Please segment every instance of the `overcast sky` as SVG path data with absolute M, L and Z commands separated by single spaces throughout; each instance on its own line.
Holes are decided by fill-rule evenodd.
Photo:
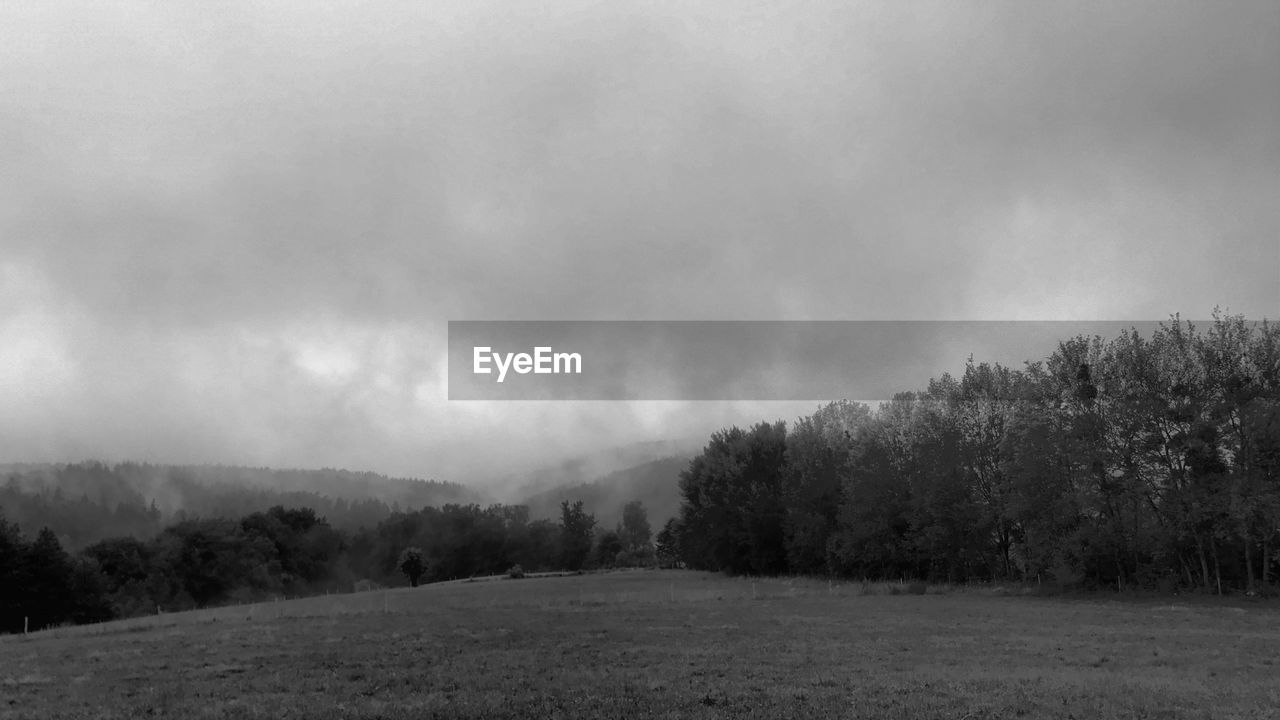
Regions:
M 464 482 L 586 449 L 709 432 L 724 423 L 794 415 L 808 407 L 662 403 L 448 403 L 444 379 L 446 321 L 500 319 L 1153 319 L 1208 315 L 1216 305 L 1258 320 L 1280 312 L 1280 2 L 1073 2 L 454 2 L 15 2 L 0 3 L 0 461 L 121 459 L 363 469 Z

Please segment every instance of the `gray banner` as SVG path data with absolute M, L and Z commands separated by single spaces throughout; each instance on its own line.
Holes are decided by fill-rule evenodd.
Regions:
M 1058 342 L 1080 335 L 1113 338 L 1132 327 L 1148 337 L 1158 321 L 450 321 L 448 329 L 448 392 L 450 400 L 568 400 L 823 401 L 835 399 L 884 400 L 901 391 L 923 389 L 931 377 L 962 371 L 966 358 L 1021 368 L 1024 361 L 1044 359 L 1056 349 Z M 1196 321 L 1201 329 L 1210 323 Z

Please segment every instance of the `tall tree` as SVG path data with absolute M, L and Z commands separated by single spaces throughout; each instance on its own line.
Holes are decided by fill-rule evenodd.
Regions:
M 681 526 L 678 518 L 672 517 L 666 522 L 655 538 L 655 550 L 657 559 L 661 567 L 676 567 L 681 561 Z
M 593 545 L 593 532 L 595 525 L 595 517 L 584 510 L 583 501 L 579 500 L 571 504 L 566 500 L 561 503 L 562 514 L 561 531 L 562 563 L 567 570 L 581 570 L 591 553 Z
M 59 623 L 69 620 L 75 608 L 74 585 L 74 568 L 71 557 L 65 552 L 60 541 L 50 528 L 45 527 L 40 530 L 35 539 L 27 549 L 22 563 L 25 567 L 24 577 L 26 584 L 22 590 L 23 614 L 30 617 L 32 626 L 42 627 Z
M 784 523 L 787 563 L 790 570 L 805 573 L 822 573 L 827 571 L 827 544 L 836 526 L 843 482 L 847 478 L 856 440 L 870 421 L 870 409 L 866 405 L 845 400 L 824 405 L 812 415 L 798 419 L 787 435 L 785 462 L 783 473 L 783 499 L 786 514 Z
M 409 579 L 411 587 L 417 587 L 420 580 L 427 570 L 427 563 L 422 550 L 416 547 L 407 547 L 402 550 L 397 565 L 398 569 Z
M 27 552 L 27 545 L 17 525 L 10 522 L 0 513 L 0 633 L 22 630 L 22 620 L 25 601 L 25 590 L 28 586 L 28 581 L 25 575 L 28 569 L 25 559 Z
M 709 444 L 680 476 L 680 487 L 684 502 L 681 511 L 681 522 L 685 530 L 685 560 L 696 567 L 739 573 L 776 573 L 786 570 L 785 511 L 782 495 L 782 473 L 785 462 L 786 425 L 781 421 L 774 423 L 759 423 L 747 432 L 736 427 L 715 433 Z
M 646 509 L 640 500 L 632 500 L 625 504 L 622 510 L 622 519 L 617 529 L 617 533 L 623 544 L 623 549 L 633 553 L 649 546 L 651 538 L 651 530 Z

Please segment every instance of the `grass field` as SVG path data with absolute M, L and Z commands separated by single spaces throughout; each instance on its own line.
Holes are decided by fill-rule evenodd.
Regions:
M 994 595 L 985 591 L 892 595 L 863 587 L 804 580 L 756 580 L 678 571 L 637 571 L 584 576 L 456 583 L 200 611 L 0 638 L 0 718 L 522 718 L 695 717 L 754 718 L 1280 718 L 1280 611 L 1274 603 L 1236 604 L 1169 598 L 1147 600 L 1073 599 Z

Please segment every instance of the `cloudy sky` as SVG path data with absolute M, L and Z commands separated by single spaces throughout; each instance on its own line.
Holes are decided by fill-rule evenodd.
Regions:
M 0 461 L 107 459 L 349 468 L 466 481 L 586 449 L 707 432 L 723 423 L 796 414 L 791 407 L 706 403 L 450 403 L 445 399 L 445 341 L 447 320 L 1138 319 L 1208 315 L 1216 304 L 1254 319 L 1280 315 L 1280 10 L 1277 2 L 977 3 L 741 2 L 55 2 L 0 3 Z

